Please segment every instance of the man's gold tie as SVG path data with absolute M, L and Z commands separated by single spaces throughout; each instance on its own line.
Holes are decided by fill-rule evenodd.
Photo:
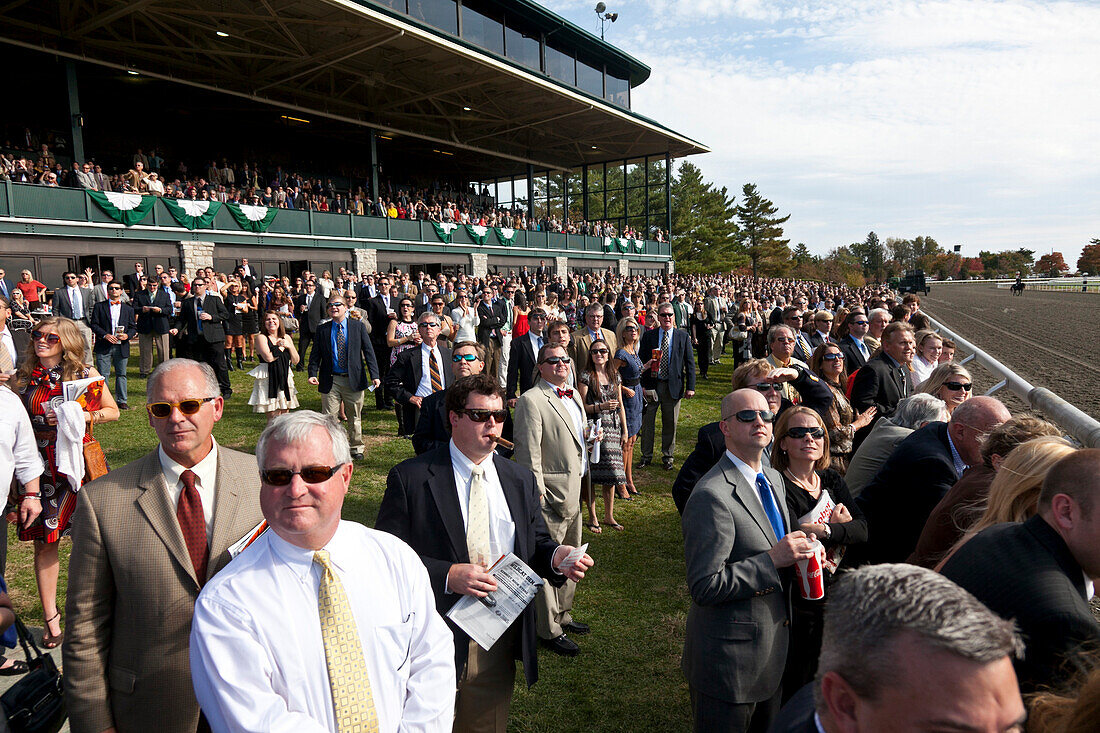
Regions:
M 481 466 L 474 465 L 471 470 L 471 480 L 467 532 L 466 536 L 470 562 L 490 565 L 498 558 L 490 557 L 489 516 L 487 498 L 485 489 L 484 470 Z
M 380 730 L 373 700 L 369 676 L 361 642 L 347 596 L 330 563 L 328 551 L 321 550 L 314 553 L 313 559 L 322 569 L 318 603 L 321 631 L 333 700 L 337 733 L 376 733 Z

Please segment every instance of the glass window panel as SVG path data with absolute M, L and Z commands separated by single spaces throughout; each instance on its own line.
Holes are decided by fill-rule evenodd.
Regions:
M 606 87 L 604 96 L 608 101 L 625 108 L 630 108 L 629 86 L 628 75 L 624 72 L 614 71 L 609 68 L 606 77 Z
M 540 51 L 540 38 L 539 33 L 513 27 L 510 23 L 505 31 L 507 56 L 518 63 L 532 69 L 541 70 Z
M 472 7 L 470 3 L 464 2 L 461 10 L 462 18 L 462 36 L 469 41 L 485 49 L 504 55 L 504 26 L 502 17 L 494 13 L 490 9 L 481 7 Z
M 583 61 L 578 59 L 576 67 L 577 69 L 577 86 L 581 89 L 597 97 L 603 97 L 603 74 L 601 65 L 591 65 Z
M 549 175 L 549 183 L 548 190 L 550 195 L 548 204 L 551 215 L 557 217 L 560 222 L 564 216 L 564 186 L 562 174 L 558 172 Z
M 547 44 L 545 49 L 546 63 L 545 73 L 553 78 L 571 85 L 576 85 L 576 68 L 575 59 L 566 51 Z
M 409 0 L 409 15 L 416 19 L 449 33 L 457 35 L 457 5 L 455 0 Z
M 375 0 L 383 5 L 393 8 L 393 9 L 403 13 L 407 12 L 407 0 Z
M 588 190 L 587 194 L 589 211 L 589 221 L 595 221 L 604 219 L 604 200 L 603 196 L 604 184 L 604 171 L 602 166 L 590 168 L 588 174 Z

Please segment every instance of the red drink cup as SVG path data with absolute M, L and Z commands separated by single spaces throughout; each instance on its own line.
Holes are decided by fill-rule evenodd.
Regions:
M 813 554 L 810 558 L 797 560 L 795 566 L 796 576 L 799 582 L 799 589 L 802 598 L 808 600 L 820 600 L 824 598 L 824 577 L 823 572 L 825 551 L 823 546 L 819 541 L 815 541 L 811 547 Z
M 652 358 L 654 361 L 652 368 L 652 372 L 655 374 L 658 372 L 662 355 L 662 349 L 652 349 Z

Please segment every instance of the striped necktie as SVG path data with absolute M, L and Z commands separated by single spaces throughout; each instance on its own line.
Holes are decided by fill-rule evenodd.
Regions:
M 318 591 L 318 603 L 321 632 L 333 701 L 336 729 L 337 733 L 378 733 L 379 727 L 364 651 L 347 595 L 331 564 L 329 553 L 319 549 L 313 556 L 313 561 L 323 569 Z
M 431 388 L 433 393 L 438 392 L 443 390 L 443 384 L 435 349 L 431 349 L 428 354 L 429 360 Z
M 347 350 L 346 337 L 341 323 L 334 323 L 334 326 L 337 330 L 336 340 L 337 350 L 337 364 L 340 371 L 347 372 Z

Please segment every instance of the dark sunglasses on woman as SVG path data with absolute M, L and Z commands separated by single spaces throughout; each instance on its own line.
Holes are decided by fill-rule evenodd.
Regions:
M 58 334 L 51 333 L 47 334 L 39 330 L 36 330 L 31 332 L 31 337 L 33 341 L 45 340 L 48 345 L 57 345 L 61 340 Z
M 944 382 L 943 386 L 952 391 L 964 390 L 969 393 L 972 389 L 973 385 L 969 383 L 965 383 L 950 381 L 952 382 Z
M 798 440 L 805 438 L 808 435 L 815 439 L 821 439 L 825 433 L 823 429 L 819 427 L 793 427 L 787 430 L 786 437 Z

